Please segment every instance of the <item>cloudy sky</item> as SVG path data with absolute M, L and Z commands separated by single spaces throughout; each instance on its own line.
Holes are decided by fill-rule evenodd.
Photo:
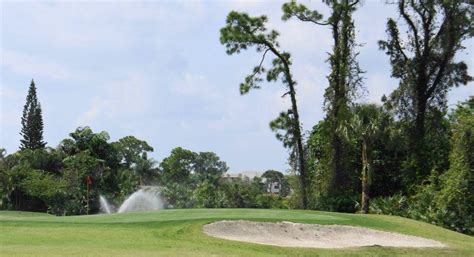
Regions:
M 74 1 L 60 2 L 0 1 L 1 16 L 0 61 L 0 145 L 10 153 L 18 150 L 21 114 L 30 81 L 34 78 L 43 110 L 45 128 L 44 137 L 49 146 L 55 146 L 79 126 L 89 126 L 95 131 L 108 131 L 113 141 L 130 134 L 145 140 L 156 149 L 152 156 L 159 161 L 168 155 L 172 148 L 179 146 L 196 151 L 213 151 L 229 164 L 232 172 L 274 169 L 284 171 L 288 168 L 286 151 L 275 138 L 268 126 L 270 120 L 289 107 L 288 101 L 281 98 L 283 91 L 281 83 L 264 84 L 262 89 L 243 96 L 239 96 L 238 85 L 260 60 L 260 55 L 251 50 L 236 56 L 228 56 L 219 41 L 219 30 L 224 24 L 226 15 L 232 10 L 245 11 L 252 15 L 267 14 L 270 27 L 279 30 L 281 48 L 292 53 L 303 127 L 306 132 L 325 115 L 322 111 L 324 89 L 327 85 L 328 65 L 325 61 L 331 45 L 330 29 L 293 21 L 281 22 L 281 1 L 265 1 Z M 366 0 L 355 15 L 358 42 L 365 44 L 360 49 L 360 64 L 367 73 L 365 83 L 368 93 L 361 101 L 378 102 L 383 94 L 388 94 L 397 86 L 397 81 L 390 78 L 390 68 L 387 56 L 378 50 L 377 41 L 385 38 L 385 24 L 387 17 L 397 17 L 394 5 L 387 5 L 381 0 Z M 472 82 L 470 86 L 454 89 L 450 93 L 448 102 L 452 105 L 474 94 Z M 467 49 L 457 57 L 467 62 L 473 75 L 473 40 L 466 42 Z M 328 9 L 319 1 L 302 1 L 326 14 Z

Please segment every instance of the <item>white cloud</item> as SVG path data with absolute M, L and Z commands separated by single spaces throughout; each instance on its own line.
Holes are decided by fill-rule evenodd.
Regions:
M 193 74 L 185 72 L 181 79 L 176 82 L 171 86 L 171 90 L 176 93 L 186 95 L 204 96 L 209 94 L 212 90 L 209 86 L 206 76 L 198 74 Z
M 24 100 L 23 96 L 18 92 L 6 86 L 2 83 L 0 86 L 0 100 L 1 98 L 0 107 L 0 123 L 3 126 L 15 126 L 19 124 L 19 118 L 21 114 L 21 101 Z
M 138 72 L 130 72 L 124 80 L 110 81 L 103 86 L 102 90 L 98 90 L 90 106 L 76 121 L 77 126 L 82 126 L 89 125 L 99 120 L 125 122 L 130 119 L 134 119 L 140 113 L 145 113 L 149 111 L 151 107 L 154 98 L 160 97 L 155 92 L 151 93 L 153 85 L 152 82 L 147 80 L 145 75 Z
M 76 126 L 85 126 L 89 125 L 95 121 L 100 113 L 104 107 L 104 103 L 97 99 L 95 99 L 92 104 L 87 111 L 80 116 L 76 122 Z
M 4 49 L 2 49 L 2 58 L 0 62 L 4 69 L 25 76 L 32 78 L 36 78 L 40 77 L 45 78 L 49 78 L 57 80 L 79 80 L 84 77 L 83 72 L 71 69 L 62 64 L 51 59 L 51 57 L 41 56 L 15 51 Z
M 268 5 L 268 2 L 267 2 L 263 0 L 229 0 L 231 1 L 226 1 L 224 2 L 227 6 L 230 9 L 238 11 L 247 11 L 252 10 L 256 11 L 261 10 L 266 6 Z
M 123 50 L 131 47 L 134 42 L 143 40 L 142 34 L 146 26 L 155 25 L 157 30 L 172 31 L 176 33 L 182 33 L 196 25 L 205 15 L 205 9 L 201 1 L 184 1 L 180 3 L 171 2 L 167 4 L 155 2 L 119 1 L 89 1 L 46 3 L 42 2 L 19 2 L 11 1 L 2 4 L 2 23 L 3 36 L 12 34 L 18 37 L 25 38 L 33 37 L 38 44 L 44 44 L 61 49 L 81 49 L 82 47 L 93 48 L 105 47 L 111 49 Z
M 0 98 L 4 101 L 9 100 L 14 101 L 18 100 L 22 97 L 20 93 L 10 87 L 7 86 L 0 82 Z

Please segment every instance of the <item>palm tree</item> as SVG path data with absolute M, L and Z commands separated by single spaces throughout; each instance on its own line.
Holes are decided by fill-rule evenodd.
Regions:
M 141 186 L 152 183 L 154 181 L 152 181 L 155 176 L 157 171 L 155 167 L 156 165 L 156 161 L 152 159 L 148 159 L 145 152 L 144 157 L 138 158 L 137 158 L 136 162 L 133 168 L 137 175 L 139 176 L 140 180 L 140 184 Z
M 354 106 L 353 110 L 353 115 L 346 126 L 343 126 L 341 129 L 346 137 L 349 137 L 349 129 L 352 135 L 350 136 L 355 138 L 362 143 L 361 156 L 362 165 L 361 178 L 362 187 L 361 208 L 362 213 L 368 213 L 369 205 L 369 196 L 372 173 L 372 157 L 373 149 L 372 149 L 375 138 L 380 131 L 381 109 L 380 107 L 374 104 L 362 104 Z

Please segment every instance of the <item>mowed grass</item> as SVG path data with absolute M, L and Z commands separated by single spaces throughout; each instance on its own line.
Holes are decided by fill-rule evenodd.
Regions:
M 245 209 L 184 209 L 180 210 L 168 210 L 122 214 L 80 216 L 58 217 L 45 214 L 21 212 L 0 212 L 0 256 L 279 256 L 439 256 L 474 256 L 474 238 L 425 223 L 393 216 L 348 214 L 312 211 Z M 279 221 L 290 221 L 304 223 L 331 224 L 342 224 L 366 227 L 379 230 L 396 232 L 438 240 L 448 245 L 448 248 L 395 248 L 378 246 L 335 250 L 321 249 L 290 248 L 270 246 L 224 240 L 207 236 L 202 231 L 202 225 L 213 221 L 239 219 L 274 222 Z

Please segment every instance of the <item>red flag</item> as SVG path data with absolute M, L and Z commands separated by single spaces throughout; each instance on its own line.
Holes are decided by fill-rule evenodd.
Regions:
M 89 176 L 87 176 L 86 179 L 86 184 L 88 185 L 92 185 L 92 178 Z

